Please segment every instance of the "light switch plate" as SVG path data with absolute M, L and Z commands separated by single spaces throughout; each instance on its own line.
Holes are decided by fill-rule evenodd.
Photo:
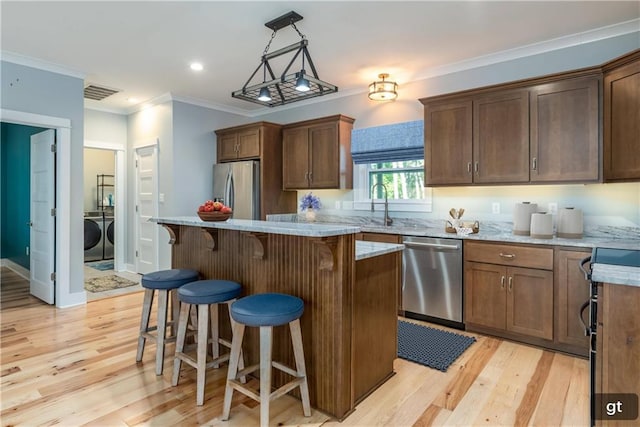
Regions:
M 500 203 L 498 202 L 493 202 L 492 205 L 492 213 L 495 214 L 500 214 Z

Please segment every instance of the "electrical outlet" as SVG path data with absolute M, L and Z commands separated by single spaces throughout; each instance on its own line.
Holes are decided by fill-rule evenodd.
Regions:
M 340 201 L 335 201 L 335 209 L 338 210 L 340 209 Z
M 164 203 L 165 201 L 165 194 L 163 193 L 159 193 L 159 201 L 160 203 Z
M 492 205 L 492 213 L 495 214 L 500 214 L 500 203 L 498 202 L 493 202 Z
M 548 203 L 548 213 L 553 214 L 557 214 L 558 206 L 559 205 L 555 202 L 552 202 Z

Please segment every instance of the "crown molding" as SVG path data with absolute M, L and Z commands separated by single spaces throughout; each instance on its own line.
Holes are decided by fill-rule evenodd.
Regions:
M 526 57 L 580 45 L 590 43 L 640 31 L 640 18 L 587 31 L 527 45 L 474 58 L 434 68 L 414 79 L 409 83 L 430 78 L 454 73 Z
M 44 60 L 23 55 L 8 51 L 0 51 L 0 60 L 41 70 L 64 75 L 84 80 L 87 74 L 81 71 L 64 66 Z
M 196 98 L 186 97 L 176 95 L 172 95 L 172 100 L 215 110 L 229 113 L 241 115 L 247 117 L 251 117 L 253 110 L 248 110 L 240 108 L 225 105 Z

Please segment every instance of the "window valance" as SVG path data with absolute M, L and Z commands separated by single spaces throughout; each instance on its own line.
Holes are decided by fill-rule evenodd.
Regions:
M 424 122 L 421 120 L 353 130 L 351 136 L 351 147 L 353 162 L 358 163 L 370 163 L 407 160 L 415 159 L 424 157 Z

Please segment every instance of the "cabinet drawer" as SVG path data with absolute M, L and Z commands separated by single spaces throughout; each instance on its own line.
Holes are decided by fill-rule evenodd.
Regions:
M 464 257 L 466 261 L 471 261 L 503 265 L 552 270 L 553 268 L 553 249 L 549 248 L 542 248 L 527 246 L 517 246 L 500 244 L 472 242 L 466 241 L 464 247 Z

